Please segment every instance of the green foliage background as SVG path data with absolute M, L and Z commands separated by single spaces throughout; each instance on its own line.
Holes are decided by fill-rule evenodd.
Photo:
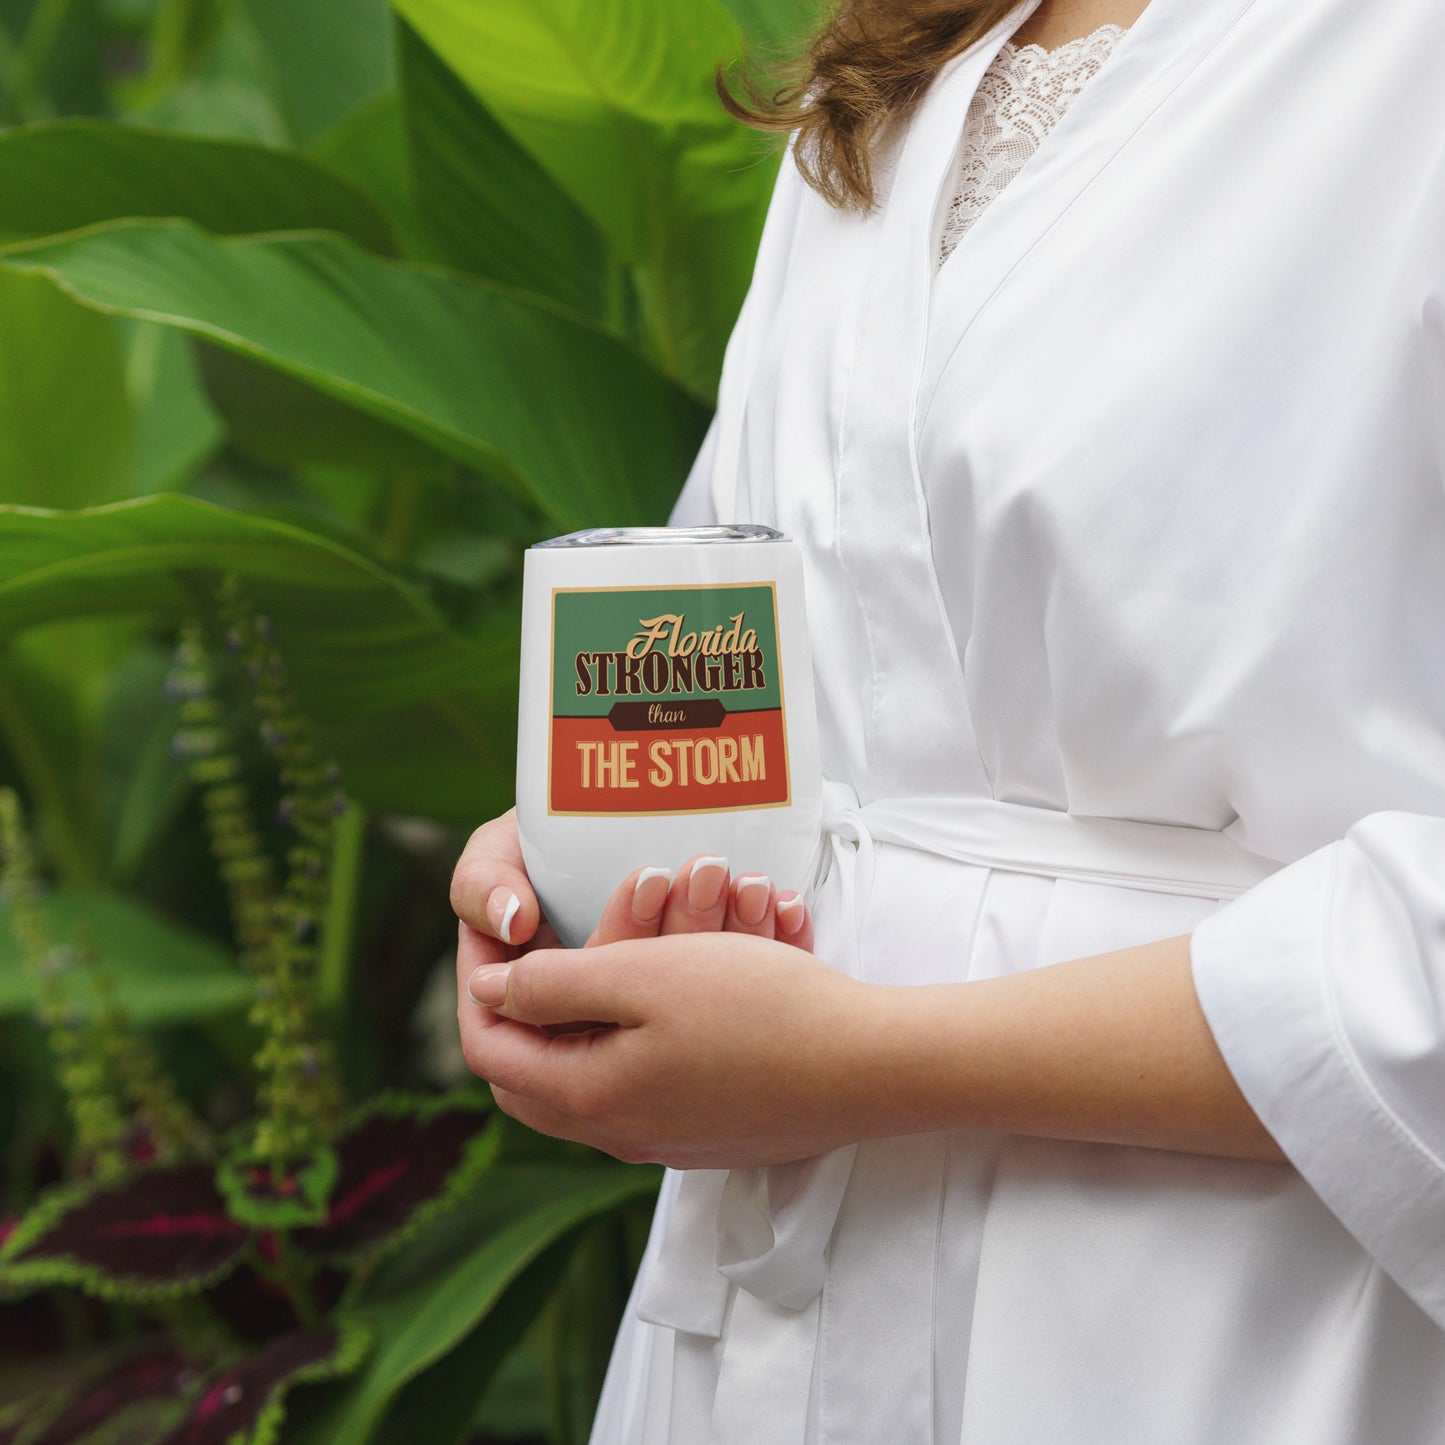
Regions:
M 353 1095 L 443 1080 L 459 1063 L 450 1029 L 446 881 L 467 830 L 511 803 L 521 551 L 532 541 L 576 527 L 664 520 L 708 421 L 725 341 L 747 284 L 778 152 L 728 121 L 713 92 L 715 66 L 788 52 L 811 19 L 809 0 L 26 0 L 0 0 L 0 781 L 18 789 L 35 824 L 55 917 L 88 928 L 134 1021 L 153 1032 L 191 1101 L 219 1123 L 238 1110 L 250 1050 L 242 975 L 163 685 L 179 622 L 224 572 L 236 576 L 274 627 L 297 695 L 354 801 L 341 825 L 323 968 L 324 1007 Z M 510 1136 L 491 1184 L 370 1281 L 362 1304 L 379 1342 L 359 1375 L 299 1391 L 283 1439 L 319 1442 L 533 1438 L 582 1441 L 645 1227 L 655 1172 L 624 1169 L 569 1147 Z M 0 927 L 0 1211 L 21 1211 L 54 1173 L 67 1128 L 16 949 Z M 58 1363 L 0 1322 L 0 1408 Z M 65 1348 L 96 1333 L 79 1320 Z

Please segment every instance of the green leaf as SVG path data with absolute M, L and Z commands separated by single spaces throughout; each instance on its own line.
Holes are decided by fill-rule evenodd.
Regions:
M 189 136 L 157 128 L 85 118 L 74 118 L 0 132 L 0 241 L 9 244 L 121 218 L 184 216 L 214 234 L 237 234 L 305 229 L 334 230 L 375 251 L 395 250 L 386 219 L 366 196 L 322 165 L 302 155 L 246 141 Z
M 51 940 L 57 945 L 70 944 L 77 929 L 83 929 L 115 985 L 115 995 L 129 1018 L 139 1026 L 157 1026 L 244 1009 L 253 998 L 254 982 L 239 970 L 225 948 L 124 895 L 100 889 L 59 889 L 39 900 Z M 27 973 L 4 911 L 0 911 L 0 1015 L 30 1011 L 38 1001 L 35 986 Z M 68 990 L 69 1005 L 84 1013 L 97 1003 L 92 993 L 83 986 Z
M 513 791 L 518 643 L 513 629 L 484 644 L 455 634 L 419 594 L 384 568 L 339 543 L 293 525 L 232 512 L 191 498 L 167 495 L 69 514 L 0 507 L 0 637 L 58 617 L 137 613 L 176 620 L 209 602 L 209 579 L 229 570 L 241 577 L 259 609 L 271 619 L 301 705 L 318 728 L 323 748 L 343 767 L 348 790 L 376 810 L 426 815 L 468 826 L 505 808 Z
M 146 73 L 119 80 L 116 90 L 121 109 L 132 118 L 187 133 L 249 139 L 275 145 L 286 145 L 291 138 L 283 115 L 268 54 L 240 0 L 157 0 L 148 51 L 152 62 Z
M 181 327 L 277 368 L 431 442 L 441 450 L 507 483 L 566 528 L 659 521 L 677 492 L 706 426 L 706 411 L 622 342 L 546 303 L 455 273 L 382 260 L 339 238 L 296 234 L 269 239 L 215 238 L 186 222 L 158 220 L 96 228 L 6 253 L 0 265 L 48 275 L 88 306 Z
M 240 352 L 197 339 L 192 345 L 208 398 L 223 418 L 232 443 L 249 457 L 280 467 L 302 467 L 311 465 L 360 467 L 382 476 L 402 471 L 427 476 L 443 475 L 453 464 L 448 457 L 416 436 Z
M 103 711 L 95 727 L 102 839 L 108 843 L 109 855 L 104 868 L 105 877 L 120 888 L 132 885 L 156 840 L 171 828 L 191 788 L 185 759 L 177 756 L 172 746 L 177 720 L 172 708 L 156 706 L 165 695 L 165 680 L 173 665 L 172 655 L 153 645 L 134 649 L 106 674 L 109 687 Z M 43 636 L 50 628 L 28 633 L 22 641 Z
M 41 850 L 65 883 L 129 882 L 154 839 L 174 817 L 189 788 L 185 764 L 172 753 L 175 711 L 161 702 L 170 661 L 164 650 L 143 640 L 143 618 L 73 618 L 29 629 L 0 651 L 0 743 L 8 749 L 36 811 L 35 825 Z
M 40 276 L 0 271 L 0 502 L 69 508 L 127 496 L 134 462 L 134 425 L 126 390 L 122 355 L 115 322 L 78 304 Z
M 444 256 L 430 230 L 420 220 L 414 203 L 401 101 L 396 89 L 389 89 L 356 104 L 308 147 L 310 155 L 372 199 L 387 217 L 405 256 L 416 261 L 444 261 Z
M 436 1445 L 472 1438 L 467 1431 L 505 1361 L 543 1310 L 561 1278 L 574 1247 L 571 1234 L 546 1251 L 517 1277 L 481 1322 L 457 1347 L 408 1383 L 392 1401 L 372 1440 L 372 1445 L 415 1445 L 416 1419 L 425 1417 Z
M 386 0 L 245 0 L 246 7 L 268 52 L 290 129 L 298 143 L 305 145 L 356 103 L 384 88 L 390 82 L 390 17 Z
M 549 296 L 578 311 L 603 320 L 607 314 L 608 245 L 589 219 L 418 36 L 404 23 L 399 28 L 403 106 L 417 206 L 446 260 L 475 274 Z
M 624 260 L 636 266 L 654 345 L 666 368 L 701 396 L 713 395 L 726 339 L 747 286 L 775 169 L 753 135 L 727 118 L 715 94 L 714 69 L 739 57 L 743 38 L 719 0 L 639 0 L 607 4 L 583 0 L 392 0 L 396 8 L 595 223 Z
M 144 323 L 121 323 L 130 329 L 126 361 L 129 392 L 136 416 L 137 458 L 131 489 L 133 495 L 145 495 L 164 490 L 181 490 L 224 439 L 224 429 L 205 393 L 195 365 L 191 338 L 171 328 Z
M 798 52 L 821 18 L 824 8 L 819 0 L 722 0 L 748 41 L 750 53 L 764 62 L 779 58 L 790 58 Z
M 103 718 L 118 667 L 136 649 L 140 627 L 135 618 L 94 618 L 71 619 L 36 629 L 0 648 L 0 735 L 35 806 L 42 851 L 55 865 L 62 880 L 70 884 L 93 884 L 105 876 L 106 830 L 103 816 L 113 797 L 113 778 L 102 763 Z M 154 713 L 157 692 L 149 700 Z
M 361 1445 L 370 1439 L 390 1402 L 409 1383 L 467 1339 L 519 1277 L 557 1243 L 594 1218 L 655 1189 L 660 1175 L 653 1169 L 602 1166 L 578 1168 L 531 1165 L 497 1165 L 488 1175 L 488 1187 L 467 1205 L 440 1220 L 415 1246 L 381 1268 L 359 1303 L 358 1314 L 372 1324 L 379 1345 L 366 1364 L 296 1436 L 296 1445 Z

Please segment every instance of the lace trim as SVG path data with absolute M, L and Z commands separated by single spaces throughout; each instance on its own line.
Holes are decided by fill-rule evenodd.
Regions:
M 1036 44 L 1005 43 L 981 81 L 969 109 L 956 165 L 954 191 L 940 241 L 940 266 L 986 208 L 1019 173 L 1046 136 L 1110 56 L 1125 28 L 1110 24 L 1051 50 Z

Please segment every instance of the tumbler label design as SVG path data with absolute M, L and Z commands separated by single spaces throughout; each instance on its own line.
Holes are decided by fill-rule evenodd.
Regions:
M 576 815 L 651 814 L 781 806 L 790 802 L 790 790 L 775 588 L 772 583 L 553 590 L 549 795 L 549 812 Z

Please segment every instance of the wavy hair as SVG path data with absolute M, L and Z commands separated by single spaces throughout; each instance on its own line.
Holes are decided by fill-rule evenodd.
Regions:
M 786 69 L 780 84 L 770 91 L 754 72 L 742 76 L 740 97 L 732 92 L 721 69 L 716 82 L 724 107 L 736 118 L 760 131 L 797 132 L 796 159 L 805 180 L 833 204 L 846 209 L 867 210 L 875 205 L 872 159 L 875 142 L 888 123 L 907 117 L 941 66 L 988 32 L 1015 8 L 1019 0 L 841 0 L 798 61 Z

